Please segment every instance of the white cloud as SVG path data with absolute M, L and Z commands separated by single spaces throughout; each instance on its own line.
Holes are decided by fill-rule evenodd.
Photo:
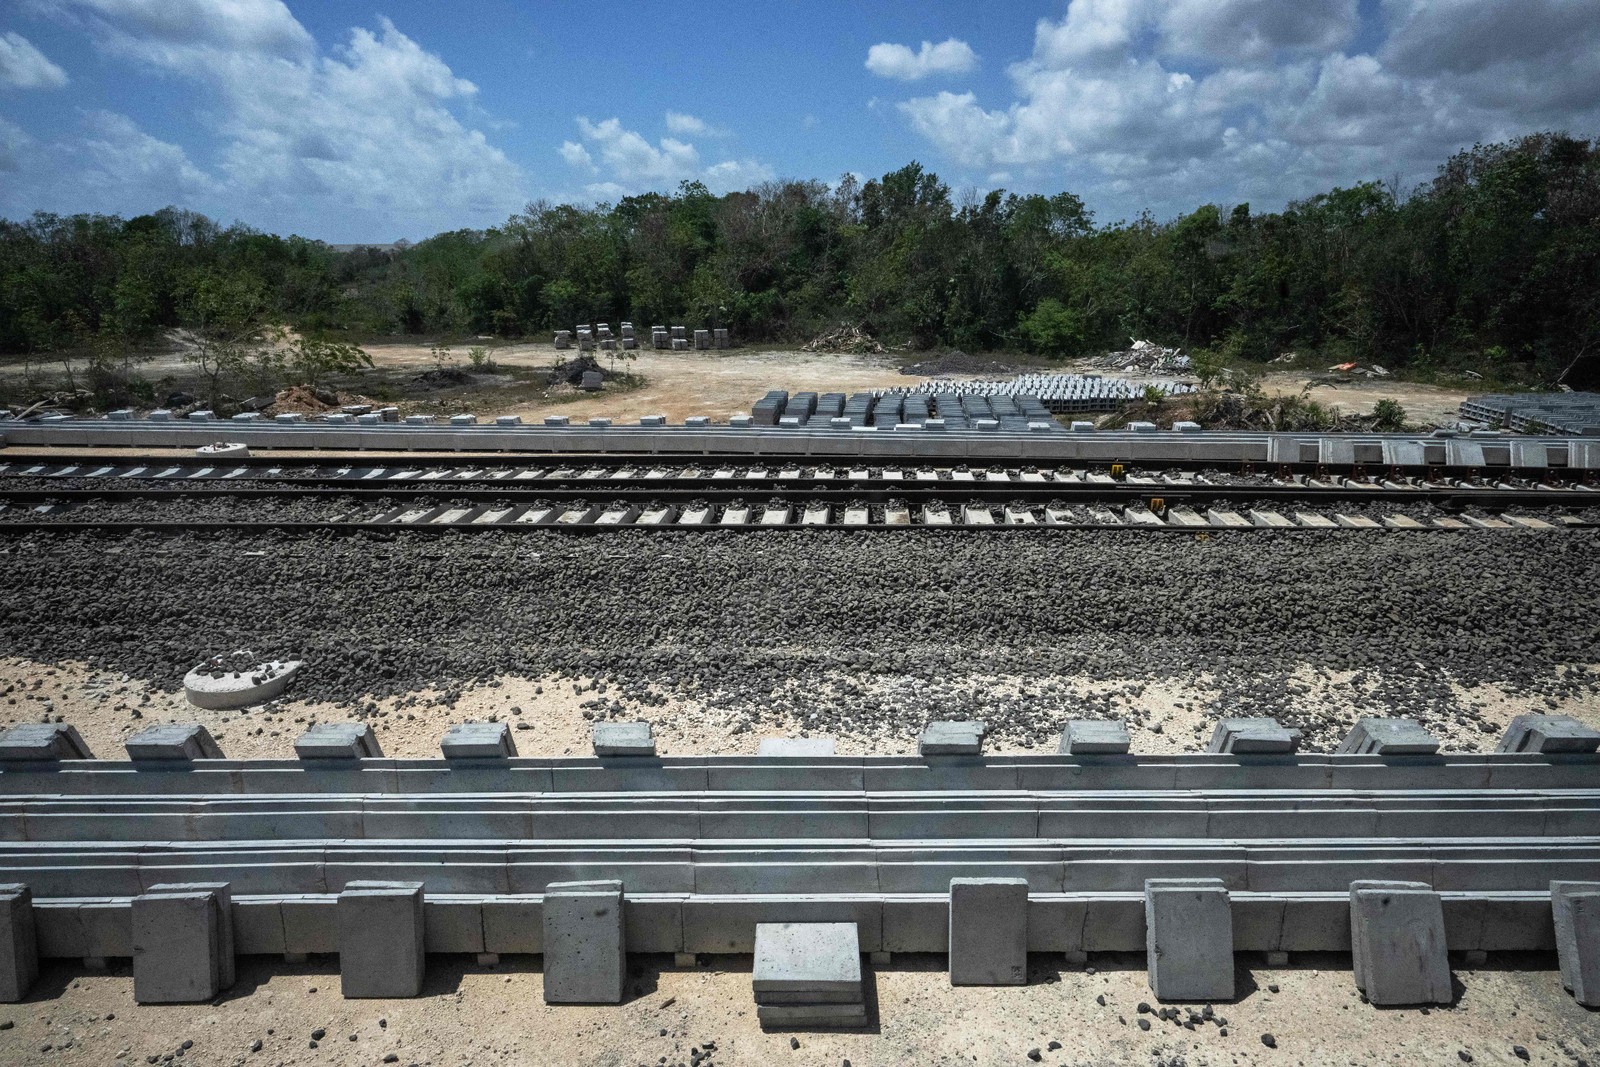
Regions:
M 71 136 L 46 143 L 37 142 L 24 131 L 0 119 L 0 172 L 8 172 L 6 181 L 0 185 L 0 215 L 19 218 L 35 210 L 137 214 L 215 194 L 219 186 L 215 179 L 191 161 L 182 147 L 151 136 L 126 115 L 102 110 L 81 110 Z
M 913 130 L 975 176 L 1021 167 L 1024 179 L 1061 183 L 1125 215 L 1148 205 L 1163 213 L 1191 210 L 1199 202 L 1253 199 L 1271 206 L 1339 184 L 1397 176 L 1406 184 L 1427 179 L 1448 154 L 1479 141 L 1498 140 L 1544 128 L 1565 128 L 1581 135 L 1600 128 L 1600 19 L 1593 17 L 1594 0 L 1383 0 L 1384 21 L 1363 27 L 1355 0 L 1298 5 L 1261 0 L 1071 0 L 1063 17 L 1037 22 L 1032 55 L 1008 68 L 1013 98 L 994 107 L 971 92 L 916 96 L 897 105 Z M 1379 38 L 1371 54 L 1346 54 L 1353 39 Z
M 953 37 L 936 45 L 924 39 L 918 52 L 913 52 L 908 46 L 894 43 L 881 43 L 870 46 L 865 64 L 866 70 L 880 77 L 906 81 L 915 81 L 934 75 L 953 75 L 969 73 L 977 67 L 978 57 L 966 42 Z
M 709 137 L 718 138 L 731 136 L 731 131 L 714 126 L 695 116 L 681 112 L 668 111 L 665 115 L 666 130 L 675 135 L 685 137 Z
M 41 52 L 26 38 L 15 32 L 7 31 L 0 39 L 0 85 L 26 89 L 43 88 L 47 89 L 64 87 L 69 81 L 64 71 Z
M 666 136 L 653 144 L 638 132 L 624 128 L 616 116 L 596 123 L 581 115 L 576 120 L 583 143 L 566 141 L 559 150 L 563 158 L 575 168 L 605 177 L 585 186 L 585 191 L 596 200 L 613 200 L 649 189 L 671 190 L 684 180 L 700 180 L 713 192 L 718 194 L 745 189 L 775 177 L 771 167 L 755 159 L 725 160 L 703 167 L 699 151 L 690 143 Z
M 23 162 L 25 152 L 34 141 L 24 130 L 0 116 L 0 172 L 10 172 L 19 170 Z
M 477 88 L 383 17 L 374 29 L 352 28 L 344 44 L 324 51 L 280 0 L 61 0 L 54 8 L 86 28 L 101 51 L 198 86 L 195 114 L 216 135 L 216 188 L 204 207 L 214 212 L 236 212 L 267 227 L 303 226 L 309 217 L 325 219 L 329 230 L 315 235 L 364 239 L 500 221 L 522 204 L 523 174 L 480 130 L 466 126 L 457 113 L 472 113 Z

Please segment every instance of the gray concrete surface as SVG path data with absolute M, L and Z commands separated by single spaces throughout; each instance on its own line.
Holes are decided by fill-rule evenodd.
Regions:
M 322 723 L 313 726 L 293 742 L 296 755 L 303 760 L 337 759 L 342 760 L 376 758 L 383 756 L 374 731 L 367 723 L 339 723 Z
M 592 742 L 594 754 L 598 757 L 647 757 L 656 755 L 656 747 L 650 724 L 643 722 L 624 723 L 596 723 L 592 729 Z
M 1127 753 L 1130 748 L 1130 739 L 1126 723 L 1120 720 L 1071 720 L 1062 734 L 1058 750 L 1061 754 L 1098 755 Z
M 622 882 L 601 880 L 582 882 L 552 882 L 545 887 L 543 910 L 544 995 L 546 1003 L 601 1004 L 621 1003 L 626 975 L 626 935 Z
M 764 738 L 759 743 L 758 756 L 795 757 L 834 756 L 836 751 L 836 740 L 830 737 L 816 737 L 812 738 Z
M 220 759 L 225 758 L 218 745 L 203 725 L 191 723 L 175 723 L 152 726 L 133 735 L 124 743 L 130 760 L 177 760 Z
M 131 906 L 131 929 L 134 999 L 140 1003 L 196 1003 L 208 1001 L 233 983 L 234 968 L 230 894 L 226 884 L 170 883 L 152 886 L 149 891 L 134 897 Z
M 38 952 L 32 895 L 28 886 L 17 883 L 0 884 L 0 1003 L 15 1003 L 27 996 L 38 976 Z
M 919 755 L 980 755 L 982 746 L 982 740 L 987 728 L 982 721 L 933 721 L 926 726 L 919 739 Z
M 516 756 L 517 752 L 509 724 L 502 722 L 476 722 L 452 725 L 440 743 L 444 759 L 496 759 Z
M 1551 884 L 1553 918 L 1563 986 L 1572 992 L 1578 1003 L 1591 1008 L 1600 1008 L 1600 882 L 1568 882 Z
M 1297 750 L 1300 740 L 1300 731 L 1285 728 L 1274 719 L 1267 717 L 1246 717 L 1242 718 L 1223 718 L 1216 726 L 1208 747 L 1208 752 L 1242 754 L 1291 754 Z
M 1583 753 L 1594 752 L 1600 749 L 1600 731 L 1588 726 L 1569 716 L 1553 715 L 1519 715 L 1512 719 L 1498 747 L 1500 752 L 1560 752 Z
M 1357 973 L 1358 986 L 1373 1005 L 1388 1006 L 1449 1003 L 1453 999 L 1445 922 L 1440 895 L 1428 888 L 1373 886 L 1356 883 L 1351 887 L 1351 935 L 1360 964 Z
M 952 985 L 1020 985 L 1026 982 L 1029 935 L 1028 880 L 1024 878 L 954 878 L 949 883 L 948 932 L 950 978 Z
M 1401 718 L 1379 718 L 1363 717 L 1351 730 L 1337 750 L 1339 754 L 1412 755 L 1437 753 L 1441 743 L 1414 720 Z
M 27 723 L 13 727 L 0 734 L 0 762 L 77 760 L 94 758 L 73 725 L 61 723 Z
M 1229 1001 L 1235 998 L 1233 920 L 1228 891 L 1222 879 L 1151 879 L 1144 882 L 1147 963 L 1149 986 L 1160 1001 L 1212 1002 Z
M 337 897 L 336 920 L 342 996 L 349 998 L 412 998 L 421 992 L 425 969 L 425 930 L 424 885 L 421 881 L 390 881 L 356 880 L 347 882 Z

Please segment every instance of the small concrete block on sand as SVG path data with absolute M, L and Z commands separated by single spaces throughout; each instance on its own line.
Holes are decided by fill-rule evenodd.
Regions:
M 936 721 L 928 724 L 919 738 L 919 754 L 924 755 L 976 755 L 980 753 L 983 736 L 986 732 L 985 724 L 980 721 Z
M 1551 882 L 1552 908 L 1563 987 L 1572 991 L 1579 1004 L 1589 1008 L 1600 1008 L 1600 882 Z
M 1301 737 L 1300 731 L 1287 729 L 1270 717 L 1253 717 L 1249 718 L 1225 718 L 1219 721 L 1208 747 L 1208 751 L 1214 753 L 1262 754 L 1271 753 L 1287 754 L 1296 751 Z
M 506 758 L 518 755 L 508 723 L 501 722 L 477 722 L 453 725 L 447 732 L 441 743 L 442 752 L 445 759 Z
M 1126 754 L 1130 749 L 1130 740 L 1126 724 L 1120 720 L 1071 720 L 1062 734 L 1058 751 L 1064 754 Z
M 16 883 L 0 884 L 0 1003 L 13 1003 L 23 1000 L 38 977 L 38 953 L 31 892 L 27 885 Z
M 1517 716 L 1513 718 L 1497 748 L 1498 752 L 1584 753 L 1600 750 L 1600 732 L 1569 716 L 1529 714 Z
M 69 760 L 93 758 L 85 743 L 72 725 L 61 723 L 25 723 L 11 728 L 0 735 L 0 761 Z
M 836 740 L 830 737 L 816 738 L 766 738 L 761 740 L 758 747 L 758 756 L 834 756 L 836 749 Z
M 1450 1003 L 1452 992 L 1441 896 L 1430 889 L 1357 882 L 1351 884 L 1352 946 L 1361 966 L 1357 976 L 1370 1003 L 1380 1006 Z
M 1232 919 L 1230 897 L 1221 879 L 1153 879 L 1145 881 L 1145 907 L 1149 986 L 1160 1001 L 1228 1001 L 1235 997 Z
M 203 725 L 191 723 L 175 723 L 150 727 L 127 739 L 125 746 L 130 760 L 177 760 L 220 759 L 225 758 L 219 747 Z
M 656 750 L 651 725 L 645 722 L 625 723 L 598 723 L 592 727 L 592 741 L 594 754 L 599 757 L 655 756 Z
M 337 898 L 338 934 L 342 996 L 352 999 L 416 997 L 421 991 L 425 971 L 423 882 L 349 881 Z
M 550 883 L 546 888 L 543 903 L 544 1000 L 548 1003 L 621 1003 L 626 973 L 626 954 L 622 885 L 620 881 Z
M 1027 975 L 1028 885 L 1022 878 L 982 879 L 956 878 L 950 882 L 949 924 L 949 964 L 951 985 L 1025 985 Z
M 1351 730 L 1337 750 L 1341 754 L 1413 755 L 1438 753 L 1440 741 L 1414 720 L 1402 718 L 1362 718 Z
M 157 884 L 131 901 L 131 929 L 134 1000 L 139 1003 L 194 1003 L 208 1001 L 233 984 L 234 968 L 230 894 L 227 883 Z
M 857 924 L 852 922 L 756 923 L 752 985 L 757 1003 L 850 1003 L 862 1000 L 862 974 Z M 809 997 L 808 1002 L 792 999 L 798 995 Z
M 314 726 L 294 742 L 294 746 L 298 759 L 353 759 L 382 757 L 382 752 L 376 737 L 370 726 L 365 723 L 322 723 Z

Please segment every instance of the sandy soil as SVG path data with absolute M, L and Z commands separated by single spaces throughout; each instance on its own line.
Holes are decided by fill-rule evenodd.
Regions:
M 1426 384 L 1401 382 L 1390 379 L 1356 378 L 1347 383 L 1312 385 L 1307 393 L 1309 399 L 1326 406 L 1337 407 L 1342 415 L 1369 415 L 1379 399 L 1394 399 L 1405 409 L 1408 423 L 1429 425 L 1453 422 L 1459 417 L 1459 405 L 1472 394 L 1464 389 L 1448 389 Z M 1264 375 L 1261 388 L 1270 395 L 1297 395 L 1305 388 L 1308 380 L 1324 375 L 1293 371 L 1281 371 Z
M 80 663 L 44 664 L 8 656 L 0 661 L 0 727 L 58 717 L 74 725 L 96 755 L 121 759 L 126 737 L 152 725 L 170 722 L 201 722 L 229 756 L 240 758 L 292 758 L 292 742 L 314 722 L 348 719 L 350 709 L 288 698 L 265 707 L 218 711 L 195 708 L 179 693 L 164 692 L 124 675 L 92 671 Z M 386 755 L 413 758 L 438 757 L 439 742 L 450 725 L 470 721 L 512 721 L 520 753 L 532 756 L 587 755 L 591 723 L 582 704 L 598 695 L 616 697 L 616 691 L 594 690 L 591 679 L 503 677 L 491 684 L 466 688 L 454 708 L 432 703 L 433 691 L 366 702 L 371 722 Z M 771 716 L 755 731 L 739 731 L 733 717 L 670 696 L 665 707 L 632 707 L 632 717 L 651 722 L 662 754 L 754 754 L 762 737 L 806 736 L 804 722 Z M 1218 717 L 1238 710 L 1219 705 L 1214 691 L 1158 681 L 1144 684 L 1139 705 L 1155 714 L 1129 730 L 1134 752 L 1202 752 Z M 1600 728 L 1600 701 L 1591 698 L 1557 701 L 1554 709 L 1541 698 L 1511 695 L 1491 685 L 1457 692 L 1480 708 L 1493 733 L 1471 731 L 1443 719 L 1424 723 L 1452 751 L 1491 751 L 1513 716 L 1533 712 L 1568 714 Z M 1365 690 L 1350 686 L 1354 672 L 1302 670 L 1295 679 L 1311 688 L 1300 700 L 1327 716 L 1326 733 L 1305 739 L 1307 750 L 1331 750 L 1347 728 L 1374 706 L 1362 694 L 1383 685 L 1381 675 L 1364 671 Z M 918 727 L 910 722 L 893 732 L 835 734 L 840 753 L 915 753 Z M 1128 680 L 1109 672 L 1098 677 L 1066 676 L 1056 679 L 1074 696 L 1114 693 L 1112 714 L 1129 698 L 1117 692 Z M 986 691 L 1014 692 L 1017 679 L 973 674 L 966 683 Z M 989 752 L 1027 751 L 992 740 Z
M 1139 1002 L 1152 1001 L 1141 956 L 1097 954 L 1090 970 L 1035 953 L 1027 987 L 951 988 L 938 956 L 899 956 L 868 980 L 869 1030 L 844 1033 L 764 1033 L 755 1022 L 748 956 L 705 956 L 697 968 L 672 968 L 670 957 L 632 956 L 632 992 L 620 1007 L 544 1006 L 538 957 L 507 956 L 491 969 L 463 957 L 431 956 L 424 994 L 413 1000 L 346 1001 L 339 997 L 336 957 L 317 957 L 296 966 L 265 957 L 242 958 L 236 987 L 210 1006 L 140 1006 L 133 1003 L 126 966 L 100 974 L 66 962 L 51 964 L 27 1004 L 0 1006 L 0 1019 L 16 1026 L 0 1032 L 0 1061 L 10 1065 L 138 1064 L 173 1056 L 186 1040 L 194 1044 L 170 1064 L 367 1067 L 395 1054 L 398 1065 L 442 1066 L 687 1064 L 692 1050 L 713 1041 L 718 1066 L 790 1064 L 814 1067 L 952 1064 L 1028 1066 L 1033 1048 L 1045 1065 L 1155 1064 L 1338 1067 L 1348 1064 L 1459 1065 L 1464 1051 L 1478 1064 L 1520 1064 L 1512 1048 L 1524 1046 L 1533 1064 L 1571 1066 L 1600 1056 L 1600 1021 L 1561 990 L 1553 957 L 1532 955 L 1457 971 L 1460 999 L 1451 1008 L 1380 1010 L 1360 1003 L 1345 958 L 1307 954 L 1272 970 L 1247 954 L 1238 957 L 1240 1002 L 1216 1007 L 1227 1026 L 1201 1025 L 1192 1031 L 1158 1019 L 1146 1033 L 1137 1027 Z M 327 1034 L 312 1046 L 317 1027 Z

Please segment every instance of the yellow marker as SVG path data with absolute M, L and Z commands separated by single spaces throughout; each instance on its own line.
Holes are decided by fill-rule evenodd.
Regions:
M 1148 505 L 1149 510 L 1154 513 L 1158 513 L 1165 510 L 1165 503 L 1164 498 L 1151 498 Z
M 1112 477 L 1121 477 L 1124 472 L 1124 466 L 1120 463 L 1111 464 L 1110 473 Z

